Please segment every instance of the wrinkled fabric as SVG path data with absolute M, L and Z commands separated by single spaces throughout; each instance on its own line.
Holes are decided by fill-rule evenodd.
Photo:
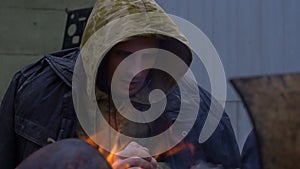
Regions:
M 80 95 L 82 90 L 86 90 L 86 93 L 82 94 L 93 97 L 94 93 L 102 99 L 98 99 L 98 105 L 104 117 L 116 131 L 131 136 L 142 138 L 153 134 L 152 127 L 156 124 L 139 124 L 131 122 L 118 112 L 113 103 L 111 96 L 107 96 L 107 91 L 100 91 L 95 87 L 94 83 L 96 79 L 96 75 L 101 61 L 111 48 L 119 43 L 130 39 L 135 36 L 144 37 L 154 37 L 160 40 L 160 48 L 171 52 L 179 57 L 188 67 L 191 63 L 192 59 L 191 51 L 185 38 L 174 23 L 157 3 L 152 0 L 136 0 L 132 1 L 110 0 L 98 0 L 94 6 L 87 23 L 85 29 L 80 47 L 80 56 L 83 65 L 75 67 L 74 73 L 76 77 L 87 77 L 83 80 L 78 80 L 88 83 L 80 85 L 76 90 L 80 90 L 76 95 Z M 176 84 L 172 77 L 151 69 L 151 81 L 140 90 L 140 91 L 130 98 L 132 102 L 136 103 L 135 107 L 140 107 L 140 110 L 144 110 L 148 105 L 149 90 L 160 89 L 165 93 L 169 93 L 175 88 Z M 91 124 L 92 119 L 97 119 L 97 112 L 95 112 L 94 104 L 90 104 L 83 108 L 82 114 L 90 119 L 86 124 L 90 124 L 85 129 L 89 135 L 99 132 L 97 128 L 101 122 L 96 121 Z M 179 65 L 175 65 L 171 60 L 167 60 L 163 58 L 158 58 L 156 62 L 164 63 L 164 67 L 172 67 L 178 70 L 179 77 L 184 75 L 187 69 Z M 121 107 L 127 110 L 122 112 L 135 112 L 129 110 L 133 107 L 125 106 Z M 102 132 L 102 137 L 111 137 Z M 85 69 L 77 71 L 77 67 L 82 67 Z M 82 102 L 75 98 L 76 102 Z M 85 72 L 84 76 L 79 73 Z M 165 57 L 160 55 L 156 57 Z M 190 107 L 197 107 L 192 105 Z
M 8 169 L 13 168 L 29 155 L 43 146 L 47 145 L 49 139 L 59 140 L 65 138 L 74 136 L 74 125 L 76 117 L 72 103 L 72 98 L 70 89 L 71 79 L 69 72 L 72 72 L 72 68 L 79 49 L 71 49 L 51 55 L 47 55 L 37 62 L 27 66 L 15 74 L 8 88 L 1 104 L 0 115 L 0 132 L 1 136 L 0 143 L 0 167 Z M 55 72 L 61 71 L 59 75 Z
M 88 89 L 87 87 L 87 94 L 94 93 L 94 89 L 95 75 L 100 64 L 100 61 L 111 48 L 120 42 L 128 40 L 134 36 L 152 36 L 161 39 L 161 48 L 169 51 L 175 54 L 182 59 L 187 66 L 191 65 L 192 55 L 186 39 L 178 29 L 174 23 L 157 3 L 152 0 L 136 0 L 132 1 L 110 0 L 98 0 L 95 5 L 90 15 L 84 32 L 80 48 L 81 48 L 81 54 L 84 70 L 86 72 Z M 167 93 L 176 85 L 170 77 L 160 73 L 156 73 L 153 71 L 152 81 L 148 86 L 149 89 L 158 87 Z M 149 97 L 146 95 L 147 88 L 144 88 L 145 91 L 140 91 L 136 98 L 131 98 L 136 101 L 144 103 Z M 180 70 L 182 66 L 175 65 L 170 61 L 164 63 L 166 67 L 176 67 Z M 182 69 L 182 75 L 188 70 Z
M 37 62 L 22 69 L 14 76 L 2 102 L 0 112 L 0 136 L 1 140 L 0 149 L 0 164 L 1 168 L 12 169 L 18 164 L 31 154 L 49 143 L 49 138 L 55 140 L 59 140 L 67 138 L 76 137 L 76 126 L 77 120 L 72 103 L 70 73 L 74 67 L 74 63 L 79 53 L 79 48 L 57 52 L 47 55 Z M 198 143 L 198 138 L 206 118 L 210 103 L 210 97 L 208 93 L 202 90 L 201 95 L 201 106 L 197 120 L 189 134 L 184 138 L 183 143 L 192 143 L 196 147 L 192 154 L 190 149 L 186 149 L 177 154 L 170 156 L 161 155 L 158 160 L 167 163 L 173 168 L 183 169 L 188 168 L 192 165 L 205 161 L 206 163 L 220 165 L 225 168 L 235 168 L 242 167 L 246 169 L 259 169 L 258 151 L 256 144 L 255 135 L 252 133 L 247 140 L 241 156 L 240 154 L 228 116 L 224 113 L 220 123 L 211 138 L 201 144 Z M 178 112 L 179 91 L 175 89 L 168 95 L 169 103 L 164 114 L 165 120 L 170 122 L 175 119 Z M 166 127 L 162 125 L 152 130 L 158 130 L 158 132 Z M 166 121 L 162 124 L 168 125 Z M 60 72 L 57 70 L 65 70 Z
M 176 119 L 180 110 L 180 102 L 189 102 L 182 99 L 177 85 L 170 77 L 158 72 L 154 71 L 152 81 L 131 98 L 135 108 L 145 111 L 148 107 L 148 90 L 159 88 L 167 94 L 167 106 L 160 118 L 146 125 L 136 126 L 120 116 L 116 115 L 116 109 L 110 103 L 110 96 L 104 91 L 96 91 L 95 80 L 100 61 L 111 48 L 120 42 L 128 40 L 135 36 L 154 36 L 161 40 L 161 48 L 176 54 L 188 67 L 191 63 L 192 57 L 187 41 L 172 21 L 158 5 L 152 0 L 98 0 L 95 5 L 87 24 L 80 48 L 76 48 L 52 53 L 47 55 L 37 62 L 22 69 L 14 77 L 1 105 L 0 118 L 0 132 L 1 136 L 0 155 L 0 166 L 9 169 L 14 167 L 35 151 L 55 140 L 61 140 L 66 138 L 79 137 L 78 132 L 78 124 L 72 98 L 72 77 L 74 73 L 74 66 L 78 56 L 82 59 L 84 71 L 87 78 L 87 86 L 84 90 L 89 94 L 96 92 L 99 107 L 104 110 L 107 119 L 116 120 L 115 127 L 119 131 L 132 136 L 144 137 L 159 134 L 170 126 Z M 158 160 L 171 168 L 184 169 L 199 164 L 209 167 L 221 166 L 225 168 L 238 168 L 242 166 L 246 169 L 259 169 L 256 156 L 255 136 L 251 135 L 246 147 L 241 156 L 236 142 L 234 133 L 228 116 L 224 112 L 218 127 L 210 138 L 206 142 L 199 144 L 198 139 L 210 108 L 210 103 L 215 104 L 209 93 L 199 87 L 200 102 L 193 102 L 187 103 L 192 107 L 199 104 L 200 108 L 192 129 L 186 136 L 174 149 L 183 146 L 180 150 L 171 154 L 172 150 L 159 156 Z M 180 65 L 175 65 L 171 62 L 164 62 L 165 66 L 173 66 L 181 70 L 182 77 L 187 70 L 181 69 Z M 196 93 L 191 93 L 192 98 Z

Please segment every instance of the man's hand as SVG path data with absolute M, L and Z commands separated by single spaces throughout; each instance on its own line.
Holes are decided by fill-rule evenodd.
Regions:
M 149 151 L 148 149 L 142 146 L 135 142 L 130 142 L 125 148 L 125 149 L 117 153 L 114 159 L 112 166 L 113 169 L 133 169 L 137 168 L 148 169 L 157 169 L 157 164 L 156 160 L 152 157 L 150 156 Z

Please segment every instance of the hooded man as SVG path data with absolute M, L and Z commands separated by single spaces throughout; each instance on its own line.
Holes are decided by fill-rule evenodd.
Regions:
M 240 154 L 228 116 L 224 112 L 216 130 L 206 142 L 199 144 L 198 139 L 211 106 L 219 107 L 207 92 L 200 88 L 191 86 L 189 78 L 185 78 L 192 60 L 192 56 L 188 43 L 176 26 L 159 6 L 153 0 L 134 0 L 130 1 L 112 0 L 98 0 L 95 5 L 87 23 L 83 36 L 81 47 L 48 54 L 36 63 L 25 67 L 15 75 L 1 104 L 0 121 L 1 144 L 0 166 L 8 169 L 13 168 L 32 153 L 51 142 L 75 137 L 89 142 L 98 148 L 101 153 L 107 157 L 115 144 L 119 146 L 111 163 L 113 168 L 128 168 L 132 167 L 151 168 L 163 167 L 168 168 L 190 168 L 194 166 L 212 168 L 248 168 L 254 169 L 259 167 L 257 150 L 255 146 L 255 140 L 247 141 L 246 149 Z M 156 141 L 134 142 L 136 138 L 160 138 Z M 159 70 L 162 66 L 167 70 Z M 153 92 L 156 88 L 161 92 Z M 152 118 L 152 114 L 159 118 Z M 106 122 L 110 127 L 105 126 Z

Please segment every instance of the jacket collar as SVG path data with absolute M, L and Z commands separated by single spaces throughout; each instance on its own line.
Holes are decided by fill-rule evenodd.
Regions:
M 73 71 L 75 66 L 76 60 L 80 52 L 79 48 L 70 48 L 72 49 L 68 49 L 55 52 L 48 54 L 45 56 L 47 61 L 58 76 L 70 87 L 72 87 L 72 81 Z

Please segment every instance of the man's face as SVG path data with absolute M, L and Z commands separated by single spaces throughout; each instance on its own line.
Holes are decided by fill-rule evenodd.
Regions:
M 122 61 L 130 55 L 135 53 L 130 59 L 128 63 L 125 63 L 125 66 L 120 69 L 119 73 L 121 73 L 121 78 L 117 80 L 114 84 L 117 91 L 113 91 L 122 96 L 123 94 L 125 97 L 129 89 L 129 96 L 132 96 L 142 88 L 149 73 L 149 69 L 141 71 L 138 71 L 141 70 L 142 63 L 146 63 L 148 65 L 154 65 L 156 60 L 156 56 L 154 52 L 152 53 L 146 53 L 144 52 L 136 54 L 136 52 L 143 49 L 152 48 L 159 48 L 159 41 L 156 39 L 147 37 L 136 37 L 124 42 L 122 42 L 113 47 L 108 57 L 107 74 L 107 80 L 109 88 L 111 87 L 112 78 L 114 73 L 116 69 Z M 129 78 L 134 75 L 134 78 Z M 128 84 L 130 85 L 128 90 Z

